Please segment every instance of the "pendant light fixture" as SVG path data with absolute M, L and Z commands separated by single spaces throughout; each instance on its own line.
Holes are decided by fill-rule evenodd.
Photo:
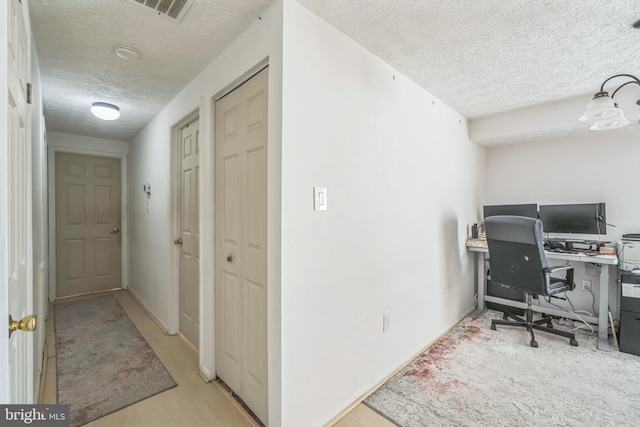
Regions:
M 91 112 L 97 117 L 103 120 L 117 120 L 120 116 L 119 108 L 115 105 L 103 102 L 94 102 L 91 107 Z
M 590 129 L 594 131 L 600 131 L 620 129 L 631 124 L 631 121 L 625 117 L 622 110 L 618 108 L 618 104 L 613 99 L 618 91 L 623 87 L 632 84 L 636 84 L 640 86 L 640 79 L 630 74 L 618 74 L 606 79 L 602 84 L 599 92 L 597 92 L 589 103 L 585 112 L 579 119 L 583 123 L 591 123 Z M 605 84 L 614 79 L 623 77 L 628 80 L 621 84 L 613 91 L 611 96 L 604 89 Z M 635 103 L 640 105 L 640 99 Z

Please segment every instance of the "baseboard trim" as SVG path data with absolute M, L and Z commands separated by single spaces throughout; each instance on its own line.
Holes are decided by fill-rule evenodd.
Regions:
M 255 418 L 250 414 L 246 410 L 229 392 L 218 380 L 213 380 L 212 383 L 243 416 L 251 425 L 253 427 L 262 427 L 262 424 L 257 422 Z
M 128 293 L 132 297 L 157 325 L 161 329 L 164 334 L 169 335 L 175 335 L 169 333 L 167 328 L 165 324 L 156 317 L 146 303 L 138 297 L 135 293 L 131 288 L 123 289 L 123 291 Z
M 200 366 L 199 370 L 199 374 L 203 379 L 205 382 L 209 382 L 213 381 L 216 377 L 216 375 L 212 373 L 205 367 Z
M 54 302 L 61 301 L 69 299 L 73 299 L 92 296 L 100 294 L 111 293 L 113 292 L 122 290 L 122 287 L 117 287 L 119 288 L 115 288 L 97 291 L 85 293 L 80 294 L 57 297 L 56 298 Z
M 41 370 L 40 379 L 38 383 L 38 404 L 42 404 L 44 400 L 44 391 L 46 383 L 47 376 L 48 358 L 48 349 L 46 341 L 46 332 L 45 335 L 45 343 L 43 347 L 43 358 Z
M 335 416 L 328 422 L 323 425 L 323 427 L 329 427 L 333 426 L 352 411 L 368 397 L 385 383 L 409 364 L 432 345 L 452 330 L 465 318 L 475 310 L 474 306 L 456 320 L 452 326 L 451 326 L 420 350 L 412 356 L 399 367 L 384 378 Z
M 198 374 L 203 381 L 203 382 L 208 383 L 212 381 L 212 379 L 209 379 L 206 374 L 202 370 L 198 370 Z

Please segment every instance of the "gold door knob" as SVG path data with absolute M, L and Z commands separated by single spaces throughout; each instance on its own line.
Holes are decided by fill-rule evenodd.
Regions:
M 176 239 L 174 240 L 174 244 L 178 245 L 182 245 L 183 242 L 181 238 Z
M 12 320 L 11 314 L 9 317 L 9 338 L 14 331 L 19 330 L 27 332 L 32 332 L 36 329 L 37 323 L 37 316 L 34 314 L 25 317 L 19 321 Z

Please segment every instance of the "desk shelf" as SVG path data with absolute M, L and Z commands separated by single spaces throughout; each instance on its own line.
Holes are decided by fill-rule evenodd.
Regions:
M 598 324 L 598 349 L 609 349 L 608 334 L 609 290 L 609 283 L 610 267 L 618 265 L 618 259 L 616 255 L 587 255 L 583 253 L 568 253 L 550 252 L 544 251 L 548 260 L 562 260 L 572 262 L 592 263 L 600 265 L 598 317 L 582 316 L 586 320 Z M 485 306 L 485 296 L 487 301 L 515 307 L 526 308 L 526 304 L 521 302 L 486 296 L 486 273 L 485 264 L 488 248 L 485 239 L 467 239 L 466 244 L 469 251 L 476 253 L 478 304 L 478 309 L 483 310 Z M 551 308 L 534 306 L 533 310 L 566 317 L 577 318 L 573 313 Z

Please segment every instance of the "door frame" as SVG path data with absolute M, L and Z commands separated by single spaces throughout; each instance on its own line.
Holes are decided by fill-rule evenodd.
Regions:
M 172 240 L 180 235 L 181 177 L 180 138 L 180 130 L 188 124 L 201 117 L 199 107 L 191 112 L 171 127 L 170 156 L 170 203 L 171 209 L 170 216 Z M 170 253 L 170 284 L 169 288 L 170 298 L 170 305 L 167 331 L 171 336 L 180 333 L 179 318 L 180 260 L 180 248 L 177 244 Z M 200 202 L 203 196 L 202 161 L 201 157 L 203 141 L 202 125 L 199 126 L 200 136 L 200 153 L 198 157 L 198 164 L 201 171 L 198 184 L 198 195 Z M 203 267 L 199 267 L 199 299 L 201 295 L 202 283 L 200 279 Z M 202 334 L 199 334 L 199 344 L 203 341 Z M 202 209 L 199 205 L 199 218 L 202 214 Z M 202 247 L 202 233 L 200 240 L 200 250 Z M 203 306 L 200 302 L 200 311 Z M 203 222 L 199 219 L 201 227 Z
M 128 287 L 129 269 L 129 261 L 128 250 L 129 246 L 128 237 L 128 218 L 127 214 L 128 210 L 127 171 L 127 154 L 86 149 L 54 146 L 49 146 L 47 163 L 48 165 L 48 192 L 49 208 L 48 210 L 49 222 L 49 302 L 55 301 L 57 288 L 56 277 L 57 264 L 56 251 L 56 225 L 55 210 L 56 206 L 55 177 L 55 157 L 56 153 L 77 154 L 101 157 L 116 158 L 120 159 L 121 179 L 121 281 L 123 290 Z

